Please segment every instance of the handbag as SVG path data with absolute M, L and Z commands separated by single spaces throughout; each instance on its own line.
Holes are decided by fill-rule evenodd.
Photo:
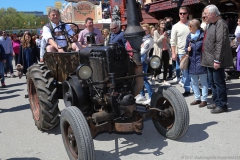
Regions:
M 189 64 L 189 52 L 188 52 L 182 56 L 180 60 L 180 69 L 182 70 L 186 70 L 188 68 Z M 189 43 L 189 48 L 191 45 L 191 43 Z

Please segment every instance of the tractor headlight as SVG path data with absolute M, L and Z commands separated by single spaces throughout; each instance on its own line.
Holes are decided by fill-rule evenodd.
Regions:
M 81 80 L 85 80 L 89 79 L 92 75 L 93 72 L 91 67 L 88 65 L 83 65 L 85 64 L 81 65 L 77 68 L 76 73 Z
M 158 56 L 154 55 L 156 56 L 152 56 L 149 62 L 150 67 L 155 70 L 156 68 L 157 70 L 160 66 L 161 64 L 161 60 Z

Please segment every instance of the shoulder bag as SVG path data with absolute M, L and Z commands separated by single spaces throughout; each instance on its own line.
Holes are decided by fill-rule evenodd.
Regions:
M 180 60 L 180 69 L 182 70 L 186 70 L 188 68 L 189 64 L 189 52 L 188 52 L 182 56 Z M 189 48 L 191 45 L 191 41 L 189 44 Z

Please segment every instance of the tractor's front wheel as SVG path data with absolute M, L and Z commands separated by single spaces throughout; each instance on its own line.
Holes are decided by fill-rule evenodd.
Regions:
M 152 108 L 156 108 L 161 110 L 165 112 L 162 112 L 156 111 L 154 116 L 152 118 L 153 123 L 158 132 L 164 136 L 171 139 L 178 139 L 184 135 L 187 132 L 189 124 L 189 112 L 187 104 L 182 94 L 174 87 L 159 87 L 153 94 L 151 100 L 151 106 Z
M 70 160 L 93 160 L 95 159 L 95 155 L 94 146 L 90 130 L 85 118 L 81 111 L 77 107 L 73 106 L 69 106 L 62 111 L 60 121 L 60 126 L 63 142 L 68 155 Z

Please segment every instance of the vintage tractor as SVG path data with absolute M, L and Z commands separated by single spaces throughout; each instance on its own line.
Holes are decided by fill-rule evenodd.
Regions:
M 183 96 L 175 87 L 167 86 L 159 86 L 155 91 L 152 96 L 150 105 L 137 105 L 134 97 L 138 95 L 143 86 L 143 76 L 148 75 L 152 75 L 153 73 L 143 74 L 139 50 L 144 32 L 140 26 L 137 16 L 136 4 L 136 0 L 127 0 L 128 14 L 133 16 L 128 18 L 128 25 L 125 34 L 133 49 L 134 54 L 131 59 L 125 48 L 112 43 L 107 46 L 92 44 L 78 52 L 52 53 L 47 53 L 44 55 L 45 65 L 36 64 L 28 68 L 27 77 L 27 82 L 29 98 L 31 109 L 35 123 L 39 130 L 50 130 L 60 122 L 60 126 L 63 142 L 70 159 L 91 160 L 95 159 L 93 139 L 97 134 L 104 131 L 111 132 L 135 132 L 140 133 L 143 127 L 143 120 L 147 118 L 152 118 L 153 123 L 158 132 L 164 136 L 174 140 L 180 138 L 187 132 L 189 123 L 189 113 L 187 104 Z M 153 56 L 149 61 L 152 73 L 161 68 L 161 62 L 159 57 Z M 58 100 L 63 98 L 66 108 L 60 112 L 58 106 Z

